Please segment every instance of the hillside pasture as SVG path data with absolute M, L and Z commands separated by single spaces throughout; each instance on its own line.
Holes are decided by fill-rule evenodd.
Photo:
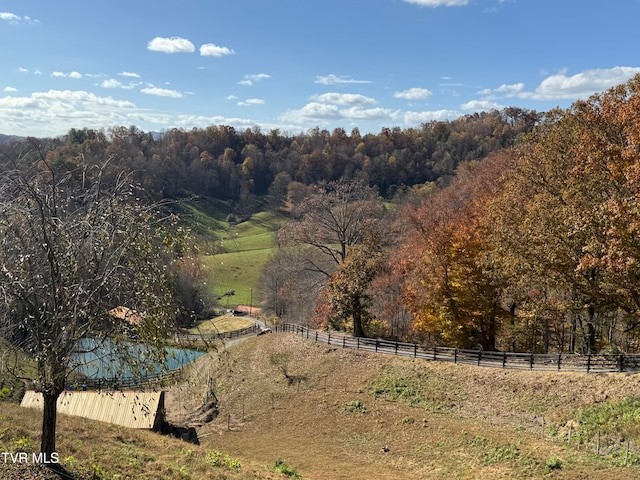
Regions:
M 238 304 L 257 305 L 259 299 L 256 287 L 264 266 L 276 248 L 275 240 L 277 229 L 284 218 L 271 211 L 264 211 L 252 215 L 247 221 L 234 225 L 225 222 L 221 224 L 213 216 L 210 225 L 216 224 L 220 227 L 212 230 L 217 239 L 217 254 L 203 256 L 203 261 L 209 273 L 208 283 L 217 297 L 233 290 L 236 295 L 220 298 L 220 305 L 224 307 L 231 307 Z

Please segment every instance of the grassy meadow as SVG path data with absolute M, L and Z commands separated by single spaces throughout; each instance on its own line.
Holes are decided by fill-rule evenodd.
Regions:
M 284 217 L 271 210 L 265 210 L 254 214 L 246 220 L 236 224 L 228 221 L 228 207 L 224 202 L 214 201 L 205 202 L 187 202 L 182 207 L 185 220 L 196 233 L 209 242 L 213 254 L 203 254 L 203 262 L 208 272 L 208 282 L 215 295 L 219 296 L 232 290 L 236 292 L 234 296 L 221 298 L 220 305 L 227 306 L 257 304 L 258 299 L 256 287 L 264 265 L 275 250 L 275 237 L 280 224 L 284 221 Z

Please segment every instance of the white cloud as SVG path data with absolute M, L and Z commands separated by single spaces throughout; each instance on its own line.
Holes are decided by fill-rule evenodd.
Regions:
M 464 6 L 468 4 L 470 0 L 404 0 L 405 3 L 415 4 L 421 6 L 427 6 L 431 7 L 446 6 L 446 7 L 453 6 Z
M 295 123 L 302 123 L 309 119 L 336 119 L 341 118 L 339 107 L 335 105 L 331 105 L 315 102 L 310 102 L 298 110 L 292 110 L 285 113 L 284 118 Z
M 395 92 L 393 96 L 397 98 L 409 100 L 423 100 L 432 96 L 432 92 L 427 89 L 423 88 L 412 88 L 402 91 Z
M 314 82 L 322 85 L 345 84 L 369 84 L 372 82 L 365 80 L 359 80 L 353 79 L 347 76 L 336 75 L 334 74 L 330 74 L 326 76 L 317 76 Z
M 237 105 L 240 106 L 246 106 L 261 105 L 265 103 L 266 102 L 262 99 L 254 98 L 249 98 L 244 101 L 238 102 Z
M 140 75 L 136 73 L 124 71 L 117 74 L 119 75 L 119 76 L 135 78 L 140 78 Z
M 346 119 L 373 120 L 395 120 L 398 116 L 400 112 L 391 110 L 386 108 L 379 108 L 364 109 L 357 107 L 351 107 L 341 111 L 342 117 Z
M 533 92 L 521 92 L 517 95 L 521 98 L 537 100 L 575 100 L 588 98 L 592 94 L 606 90 L 616 85 L 624 83 L 640 72 L 640 67 L 626 67 L 619 66 L 608 69 L 598 69 L 586 70 L 582 72 L 568 77 L 564 71 L 548 77 L 543 80 Z
M 3 91 L 9 93 L 17 92 L 18 90 L 15 88 L 10 86 L 6 86 Z
M 211 116 L 207 116 L 183 114 L 179 114 L 173 119 L 167 120 L 170 122 L 170 126 L 180 128 L 190 129 L 196 126 L 203 128 L 212 125 L 229 125 L 238 128 L 247 128 L 255 126 L 256 122 L 250 119 L 237 117 Z
M 199 50 L 201 56 L 210 56 L 219 57 L 234 54 L 235 52 L 227 47 L 223 47 L 210 43 L 201 45 Z
M 120 88 L 122 87 L 122 83 L 116 79 L 108 79 L 103 81 L 98 85 L 104 88 Z
M 244 75 L 242 80 L 238 82 L 238 84 L 247 86 L 251 86 L 262 80 L 271 78 L 271 75 L 263 73 L 258 73 L 260 74 L 252 74 Z
M 234 95 L 229 95 L 226 97 L 224 97 L 228 100 L 236 100 L 238 97 Z
M 409 126 L 434 121 L 441 121 L 454 119 L 460 116 L 460 112 L 454 110 L 450 110 L 442 109 L 444 110 L 416 112 L 410 111 L 405 112 L 403 116 L 405 125 Z
M 3 20 L 11 22 L 16 22 L 18 21 L 22 18 L 12 13 L 6 12 L 0 12 L 0 20 Z
M 78 128 L 107 129 L 114 126 L 133 125 L 148 131 L 158 131 L 175 127 L 182 128 L 205 127 L 209 125 L 231 125 L 241 129 L 254 126 L 258 123 L 248 118 L 214 116 L 208 117 L 204 116 L 158 112 L 153 112 L 128 101 L 117 100 L 110 97 L 101 97 L 87 91 L 50 90 L 46 92 L 38 92 L 25 97 L 0 96 L 0 117 L 2 121 L 3 133 L 19 135 L 29 134 L 38 137 L 51 137 L 65 134 L 72 127 Z
M 323 94 L 312 96 L 312 100 L 313 100 L 319 103 L 324 103 L 336 105 L 367 105 L 376 104 L 376 99 L 359 94 L 344 94 L 332 92 Z
M 460 107 L 466 111 L 481 111 L 500 110 L 506 107 L 488 99 L 482 100 L 473 100 L 465 103 Z
M 6 130 L 16 134 L 26 131 L 33 135 L 40 136 L 53 136 L 62 134 L 72 127 L 102 128 L 107 126 L 120 125 L 138 124 L 144 112 L 130 102 L 115 100 L 110 97 L 99 97 L 92 93 L 83 91 L 55 90 L 50 90 L 46 92 L 36 92 L 27 97 L 8 97 L 0 98 L 0 117 Z
M 28 16 L 19 16 L 15 14 L 8 12 L 0 12 L 0 20 L 6 21 L 13 24 L 21 23 L 36 24 L 41 22 Z
M 19 67 L 18 70 L 18 72 L 23 73 L 28 73 L 29 71 L 29 70 L 23 67 Z
M 504 93 L 510 96 L 515 95 L 523 90 L 525 86 L 524 83 L 517 83 L 515 84 L 504 84 L 495 89 L 495 92 L 500 93 Z
M 310 122 L 320 122 L 328 120 L 338 120 L 342 121 L 357 120 L 378 120 L 393 121 L 399 116 L 399 112 L 384 108 L 372 108 L 368 109 L 358 106 L 342 109 L 337 105 L 315 102 L 310 102 L 300 109 L 287 111 L 280 116 L 281 120 L 298 124 L 302 124 Z
M 195 51 L 195 46 L 189 40 L 179 37 L 163 38 L 165 37 L 156 37 L 147 44 L 147 49 L 151 51 L 155 51 L 167 53 L 176 53 L 185 52 L 189 53 Z
M 514 84 L 503 84 L 498 87 L 493 89 L 489 88 L 485 88 L 479 91 L 478 90 L 478 94 L 484 96 L 485 100 L 494 98 L 495 94 L 498 94 L 509 97 L 512 97 L 517 95 L 524 90 L 525 84 L 523 83 L 516 83 Z
M 51 73 L 52 78 L 53 77 L 62 78 L 68 78 L 79 79 L 83 77 L 83 75 L 77 71 L 73 71 L 69 73 L 57 71 L 55 71 Z
M 131 90 L 140 86 L 144 84 L 141 82 L 131 82 L 124 84 L 117 79 L 108 79 L 104 80 L 97 85 L 103 88 L 118 88 L 127 90 Z M 153 84 L 148 86 L 153 87 Z
M 165 89 L 157 87 L 147 87 L 140 90 L 140 92 L 145 94 L 159 96 L 163 97 L 180 98 L 183 96 L 180 92 L 173 90 L 169 89 Z
M 28 23 L 32 24 L 36 23 L 40 23 L 40 21 L 26 16 L 22 17 L 14 13 L 6 12 L 0 12 L 0 20 L 4 20 L 5 22 L 14 23 Z

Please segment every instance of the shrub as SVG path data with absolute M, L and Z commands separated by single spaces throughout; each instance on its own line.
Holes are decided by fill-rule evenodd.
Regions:
M 343 412 L 348 413 L 358 413 L 365 414 L 366 412 L 366 408 L 359 400 L 355 400 L 346 403 L 343 408 Z
M 511 444 L 501 446 L 492 448 L 485 454 L 483 459 L 486 464 L 492 464 L 510 461 L 516 459 L 519 455 L 519 451 L 518 446 Z
M 291 478 L 302 478 L 295 468 L 287 465 L 282 458 L 278 458 L 276 461 L 274 466 L 272 470 L 275 473 L 279 473 L 287 476 Z
M 207 453 L 206 462 L 210 465 L 217 468 L 226 468 L 233 469 L 237 470 L 241 468 L 241 464 L 239 460 L 231 458 L 228 455 L 216 450 L 212 450 Z
M 548 470 L 554 470 L 561 469 L 562 467 L 562 462 L 559 458 L 555 456 L 551 458 L 546 462 L 546 466 Z

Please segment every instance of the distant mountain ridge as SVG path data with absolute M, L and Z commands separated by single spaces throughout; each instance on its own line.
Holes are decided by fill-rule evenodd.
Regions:
M 10 135 L 0 134 L 0 143 L 6 143 L 19 140 L 23 138 L 23 137 L 12 135 Z

